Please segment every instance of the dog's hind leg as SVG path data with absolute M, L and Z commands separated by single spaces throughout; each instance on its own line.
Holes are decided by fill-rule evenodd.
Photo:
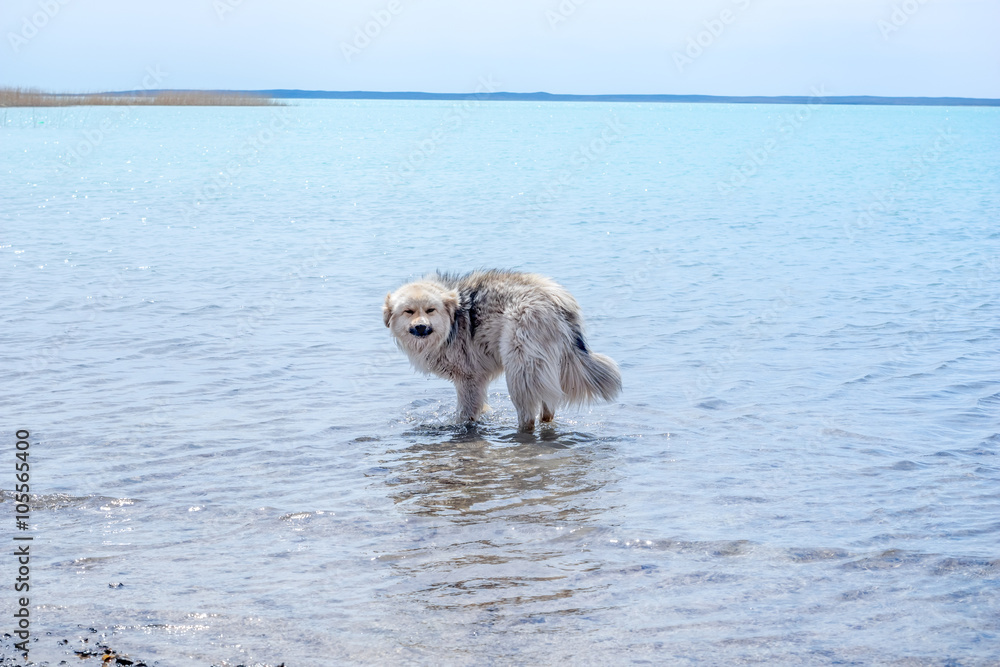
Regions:
M 554 407 L 560 402 L 562 391 L 560 384 L 560 343 L 557 333 L 536 313 L 529 310 L 508 321 L 500 340 L 500 351 L 510 397 L 518 413 L 518 429 L 523 432 L 533 431 L 536 418 L 541 410 L 550 416 L 553 410 L 543 409 L 543 404 Z
M 540 401 L 532 390 L 532 379 L 520 368 L 511 368 L 507 366 L 506 371 L 508 391 L 517 412 L 518 420 L 518 430 L 522 432 L 530 432 L 534 430 L 535 420 L 539 410 Z
M 485 404 L 489 380 L 483 381 L 472 378 L 463 378 L 455 380 L 458 403 L 458 419 L 462 422 L 476 421 L 483 411 Z
M 524 363 L 507 364 L 505 369 L 509 394 L 518 414 L 519 431 L 531 432 L 534 428 L 535 420 L 541 410 L 541 422 L 551 421 L 554 415 L 554 407 L 558 400 L 558 371 L 544 359 L 529 359 Z

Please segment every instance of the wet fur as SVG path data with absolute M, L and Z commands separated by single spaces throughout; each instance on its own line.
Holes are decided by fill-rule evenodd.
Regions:
M 557 407 L 599 400 L 612 401 L 621 390 L 621 373 L 612 358 L 590 351 L 584 337 L 579 306 L 571 294 L 555 282 L 541 275 L 496 270 L 474 272 L 460 276 L 436 273 L 408 284 L 387 295 L 383 309 L 384 322 L 416 369 L 454 381 L 458 397 L 458 416 L 461 421 L 475 421 L 484 410 L 488 384 L 505 372 L 511 398 L 517 411 L 519 430 L 532 431 L 537 416 L 544 422 L 552 421 Z

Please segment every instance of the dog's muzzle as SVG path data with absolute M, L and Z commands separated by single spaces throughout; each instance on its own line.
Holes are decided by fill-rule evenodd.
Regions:
M 433 330 L 430 326 L 421 324 L 413 326 L 408 331 L 413 335 L 419 337 L 423 337 L 427 336 L 431 334 Z

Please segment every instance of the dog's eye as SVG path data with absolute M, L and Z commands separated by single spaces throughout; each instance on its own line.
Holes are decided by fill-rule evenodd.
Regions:
M 415 314 L 414 313 L 414 310 L 410 309 L 406 309 L 405 311 L 404 309 L 404 314 L 411 315 Z
M 427 314 L 435 312 L 436 309 L 434 308 L 430 308 L 426 309 Z

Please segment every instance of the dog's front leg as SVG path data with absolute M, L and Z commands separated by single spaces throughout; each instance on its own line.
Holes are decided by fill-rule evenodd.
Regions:
M 461 422 L 475 421 L 481 414 L 485 405 L 488 383 L 471 378 L 461 378 L 455 380 L 458 402 L 458 417 Z

